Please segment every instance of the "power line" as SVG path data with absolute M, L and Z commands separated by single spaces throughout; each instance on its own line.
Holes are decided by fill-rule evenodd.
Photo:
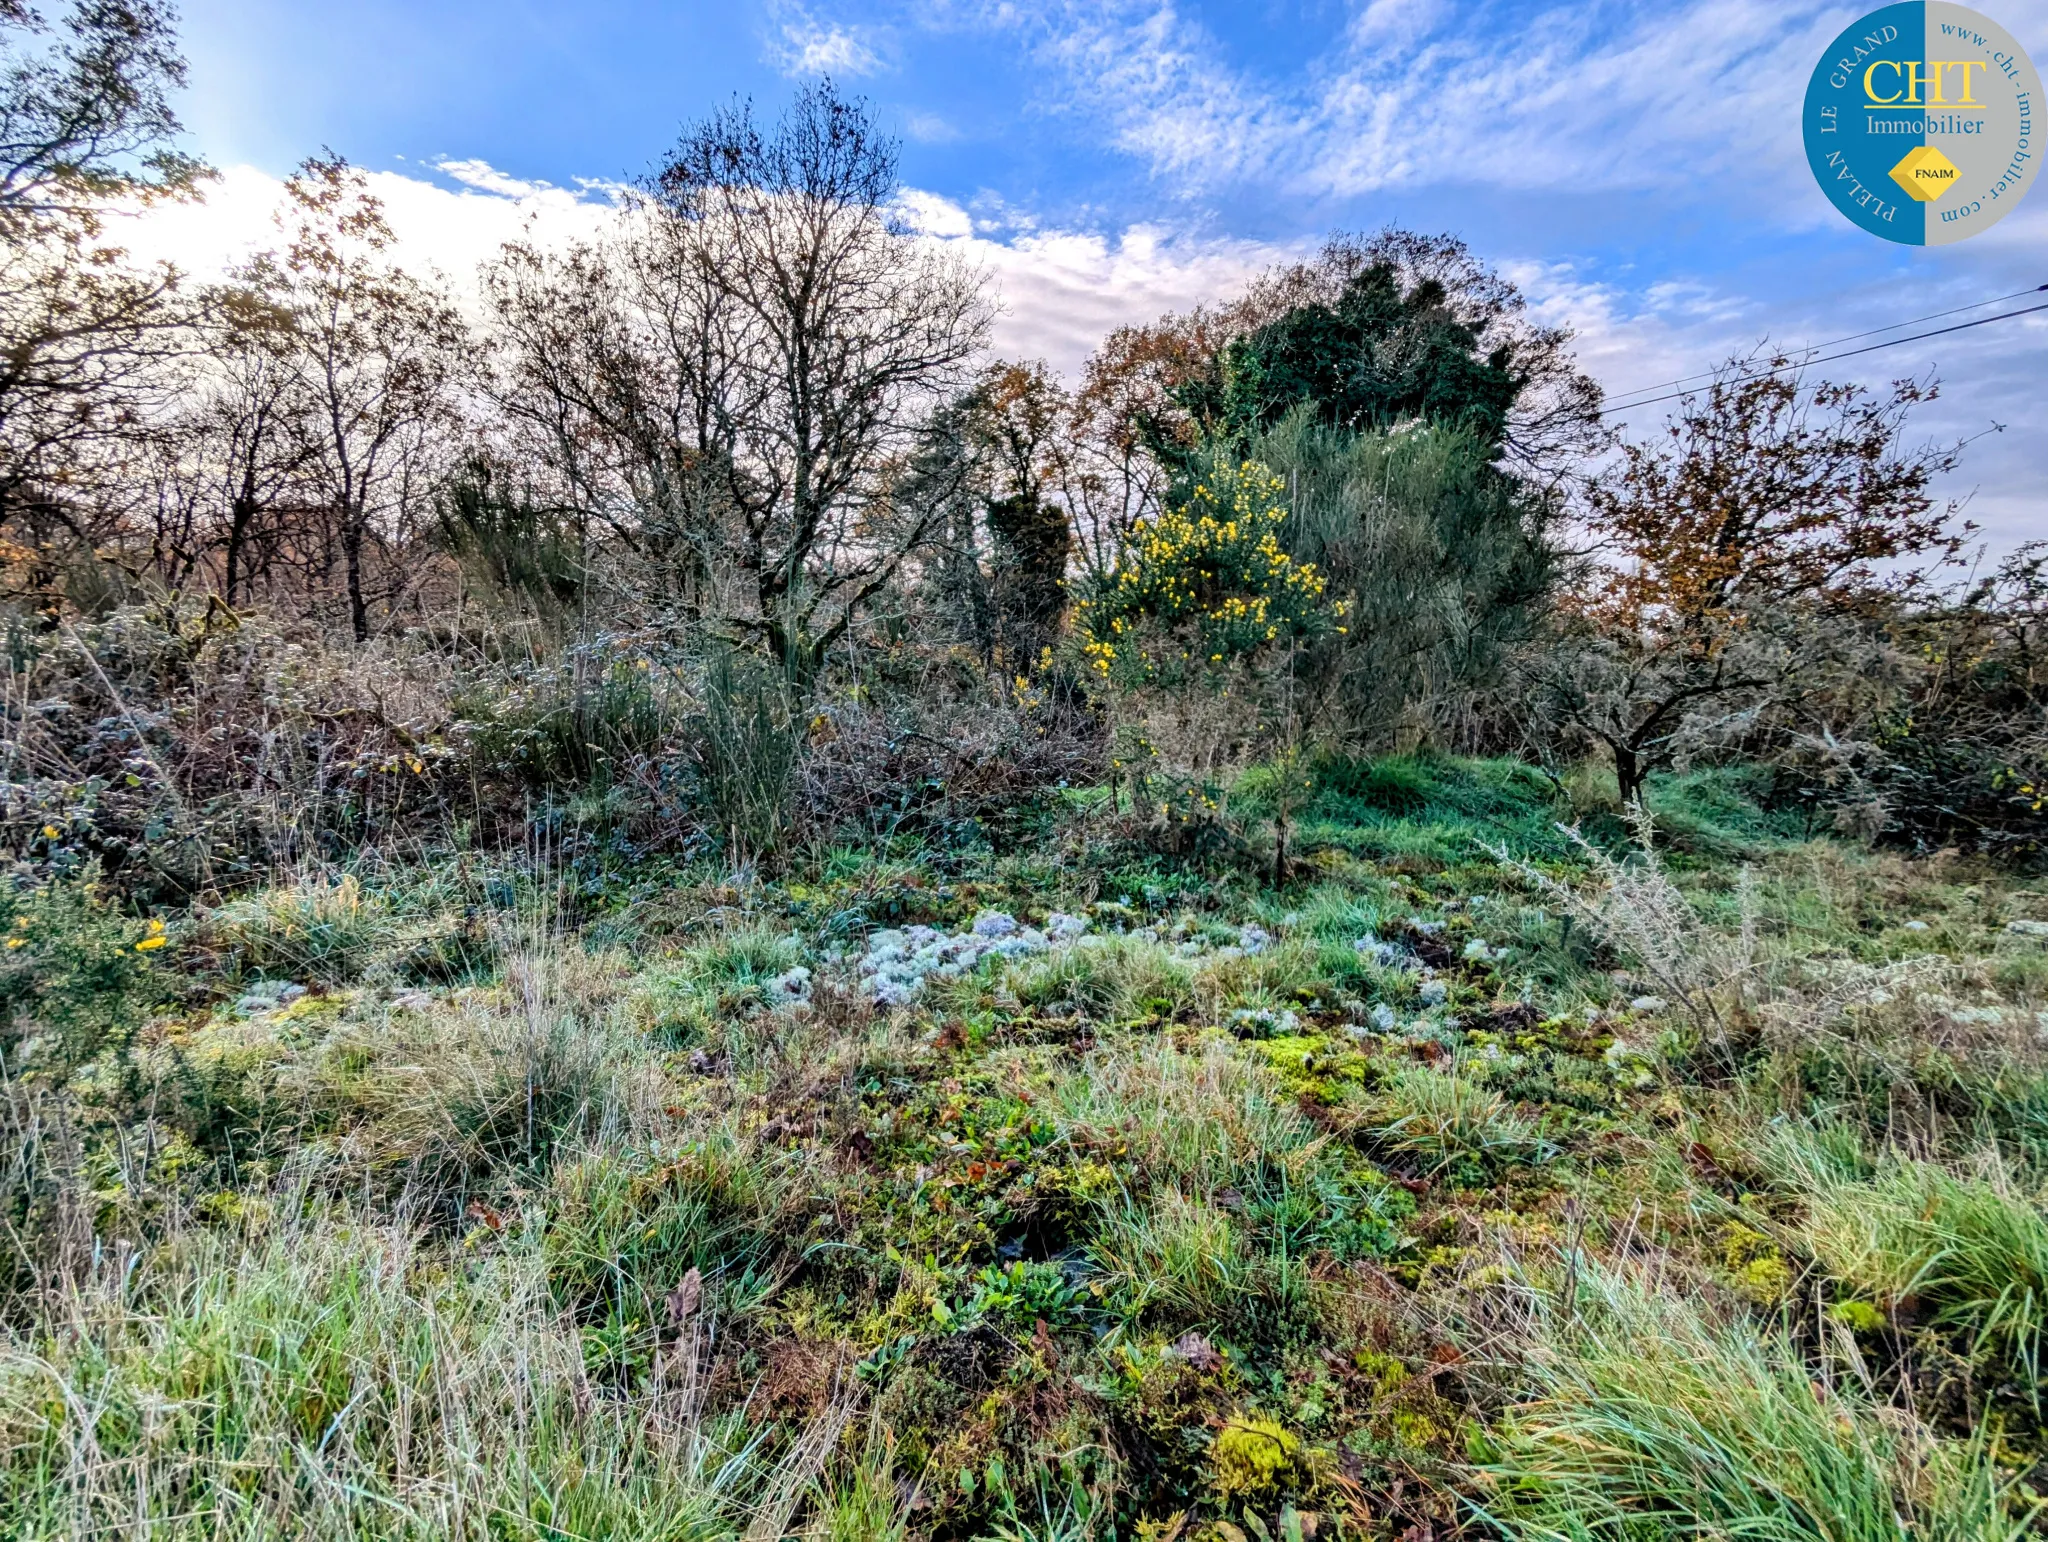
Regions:
M 1811 355 L 1828 348 L 1904 327 L 1918 325 L 1934 320 L 2037 293 L 2048 292 L 2048 282 L 1997 297 L 1942 311 L 1810 345 L 1794 351 L 1802 354 Z M 1625 397 L 1635 397 L 1644 392 L 1656 392 L 1702 380 L 1714 378 L 1718 371 L 1707 371 L 1701 373 L 1635 389 L 1621 394 Z M 1670 400 L 1669 396 L 1656 396 L 1639 401 L 1627 400 L 1604 407 L 1603 413 L 1623 412 L 1655 401 Z M 1909 338 L 1892 340 L 1902 342 L 1916 340 Z M 2004 318 L 1994 317 L 1981 319 L 1988 321 Z M 1940 335 L 1940 332 L 1922 334 L 1928 336 Z M 2024 310 L 2010 314 L 2029 314 Z M 1881 348 L 1890 344 L 1873 345 Z M 1827 362 L 1809 359 L 1808 362 Z M 1848 357 L 1853 355 L 1845 354 L 1837 357 Z M 1965 325 L 1976 325 L 1982 323 L 1969 323 Z M 1940 330 L 1960 330 L 1956 328 Z M 1855 350 L 1861 352 L 1870 350 Z
M 1776 366 L 1736 377 L 1734 383 L 1763 378 L 1788 370 L 1826 364 L 1895 346 L 1961 331 L 2001 321 L 2048 310 L 2047 303 L 1901 338 L 1893 339 L 1821 358 L 1790 360 Z M 1649 398 L 1602 408 L 1602 416 L 1627 411 L 1693 394 L 1689 391 L 1680 390 Z

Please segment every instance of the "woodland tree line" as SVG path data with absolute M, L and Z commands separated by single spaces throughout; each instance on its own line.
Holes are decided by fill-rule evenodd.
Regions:
M 554 833 L 583 853 L 670 847 L 769 861 L 791 841 L 983 829 L 1053 786 L 1103 786 L 1132 837 L 1186 854 L 1262 851 L 1284 870 L 1294 769 L 1392 749 L 1519 753 L 1580 798 L 1637 799 L 1652 773 L 1723 758 L 1752 762 L 1816 824 L 1917 845 L 2034 854 L 2042 831 L 2044 549 L 1972 566 L 1964 523 L 1933 491 L 1960 451 L 1917 441 L 1909 417 L 1934 384 L 1835 385 L 1765 353 L 1732 360 L 1646 440 L 1617 439 L 1563 332 L 1533 324 L 1515 287 L 1448 235 L 1343 236 L 1230 298 L 1106 337 L 1077 383 L 988 352 L 993 295 L 985 274 L 900 223 L 897 149 L 864 103 L 815 84 L 771 122 L 741 103 L 694 122 L 591 243 L 506 246 L 465 308 L 439 276 L 406 269 L 362 173 L 328 153 L 292 176 L 275 246 L 207 285 L 122 252 L 122 210 L 205 193 L 206 169 L 172 150 L 183 70 L 168 11 L 148 0 L 82 0 L 54 23 L 0 0 L 0 567 L 8 632 L 4 840 L 25 876 L 93 871 L 139 892 L 192 892 L 341 847 Z

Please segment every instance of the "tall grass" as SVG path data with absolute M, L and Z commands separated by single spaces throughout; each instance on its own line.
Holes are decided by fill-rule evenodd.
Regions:
M 1807 1202 L 1801 1237 L 1817 1259 L 1838 1279 L 1891 1305 L 1915 1300 L 1928 1310 L 1929 1321 L 1968 1337 L 1972 1353 L 1993 1355 L 2038 1398 L 2044 1342 L 2048 1342 L 2048 1220 L 2042 1213 L 2042 1197 L 1994 1150 L 1986 1150 L 1963 1170 L 1889 1151 L 1862 1168 L 1819 1140 L 1794 1136 L 1776 1142 L 1777 1161 Z
M 1173 1017 L 1194 1007 L 1197 997 L 1194 966 L 1149 938 L 1105 935 L 1086 947 L 1061 949 L 1011 964 L 1002 983 L 1018 1002 L 1035 1007 L 1080 1012 L 1098 1020 L 1130 1021 L 1151 1017 Z
M 1392 1072 L 1383 1091 L 1369 1099 L 1370 1116 L 1379 1126 L 1376 1138 L 1387 1149 L 1418 1157 L 1434 1172 L 1465 1162 L 1493 1172 L 1518 1162 L 1536 1161 L 1554 1150 L 1535 1123 L 1517 1112 L 1499 1093 L 1477 1082 L 1462 1064 L 1441 1072 L 1422 1065 L 1403 1065 Z
M 714 652 L 703 672 L 700 756 L 700 775 L 706 800 L 727 839 L 729 855 L 736 865 L 777 849 L 787 831 L 792 780 L 804 742 L 803 692 L 797 672 L 728 648 Z
M 1103 1206 L 1089 1250 L 1096 1265 L 1119 1292 L 1125 1311 L 1133 1318 L 1156 1312 L 1173 1321 L 1211 1326 L 1228 1325 L 1239 1319 L 1249 1303 L 1266 1296 L 1298 1297 L 1304 1282 L 1299 1265 L 1263 1250 L 1230 1214 L 1212 1207 L 1201 1197 L 1169 1191 L 1142 1199 L 1125 1194 Z
M 1385 1250 L 1391 1236 L 1389 1189 L 1374 1175 L 1362 1177 L 1348 1148 L 1310 1118 L 1268 1069 L 1234 1055 L 1225 1041 L 1210 1039 L 1194 1054 L 1153 1043 L 1096 1054 L 1081 1071 L 1056 1080 L 1046 1103 L 1065 1139 L 1085 1149 L 1118 1151 L 1118 1184 L 1092 1203 L 1085 1247 L 1126 1316 L 1222 1330 L 1240 1337 L 1284 1338 L 1298 1327 L 1310 1303 L 1308 1260 L 1319 1255 L 1352 1258 Z
M 1787 1333 L 1739 1319 L 1725 1320 L 1642 1270 L 1581 1262 L 1562 1288 L 1530 1288 L 1522 1295 L 1502 1392 L 1512 1403 L 1493 1435 L 1477 1513 L 1509 1538 L 1546 1542 L 1685 1536 L 1779 1542 L 2009 1542 L 2029 1529 L 1983 1446 L 1942 1442 L 1902 1408 L 1880 1406 L 1857 1381 L 1808 1366 Z
M 1270 1074 L 1232 1054 L 1222 1043 L 1210 1042 L 1195 1054 L 1160 1044 L 1094 1055 L 1081 1070 L 1055 1083 L 1050 1107 L 1069 1138 L 1114 1137 L 1126 1147 L 1137 1170 L 1158 1185 L 1201 1195 L 1254 1182 L 1264 1167 L 1301 1169 L 1328 1140 Z
M 322 1218 L 253 1235 L 198 1233 L 129 1269 L 118 1260 L 0 1349 L 0 1531 L 11 1537 L 511 1537 L 706 1538 L 735 1536 L 772 1477 L 767 1445 L 738 1418 L 704 1413 L 701 1332 L 689 1324 L 640 1391 L 593 1391 L 576 1334 L 552 1310 L 540 1250 L 517 1239 L 464 1258 L 429 1248 L 401 1225 Z

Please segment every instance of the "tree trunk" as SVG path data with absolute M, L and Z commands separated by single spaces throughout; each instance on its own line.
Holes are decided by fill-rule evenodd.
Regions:
M 346 580 L 354 638 L 359 643 L 367 641 L 369 634 L 367 610 L 362 581 L 362 551 L 364 532 L 361 520 L 353 515 L 346 515 L 344 521 L 342 541 L 345 562 Z
M 1640 802 L 1646 769 L 1634 747 L 1617 744 L 1612 747 L 1620 799 L 1624 805 Z
M 254 506 L 247 498 L 236 498 L 232 506 L 224 564 L 224 602 L 232 607 L 238 603 L 242 555 L 248 532 L 254 517 Z

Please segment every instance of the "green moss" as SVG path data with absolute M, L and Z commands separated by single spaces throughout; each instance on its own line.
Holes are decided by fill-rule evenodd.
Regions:
M 1856 1299 L 1849 1299 L 1834 1304 L 1829 1310 L 1829 1317 L 1857 1333 L 1877 1333 L 1889 1326 L 1889 1320 L 1884 1312 L 1872 1303 Z
M 1993 1415 L 2017 1462 L 2048 1446 L 2023 1378 L 2034 1337 L 2003 1290 L 2036 1248 L 2040 1174 L 2048 1169 L 2048 1075 L 2033 1040 L 2048 954 L 2000 928 L 2048 909 L 2005 874 L 1894 862 L 1826 842 L 1790 848 L 1754 777 L 1711 771 L 1654 780 L 1679 884 L 1714 928 L 1735 929 L 1738 861 L 1763 874 L 1759 1000 L 1930 948 L 1953 954 L 1942 1003 L 1897 1000 L 1794 1042 L 1741 1033 L 1724 1049 L 1684 1034 L 1677 1015 L 1615 1012 L 1645 988 L 1633 955 L 1586 932 L 1479 845 L 1500 842 L 1574 884 L 1597 879 L 1552 827 L 1578 807 L 1596 840 L 1621 837 L 1598 799 L 1511 763 L 1420 755 L 1324 764 L 1302 832 L 1301 877 L 1282 893 L 1253 862 L 1181 863 L 1122 844 L 1099 797 L 1009 850 L 888 843 L 796 854 L 744 884 L 673 860 L 615 867 L 579 901 L 603 914 L 527 945 L 491 984 L 393 1001 L 398 950 L 467 924 L 439 881 L 384 872 L 374 894 L 329 883 L 272 891 L 222 931 L 212 966 L 170 948 L 135 956 L 185 991 L 143 1034 L 149 1117 L 129 1119 L 112 1059 L 86 1061 L 65 1105 L 99 1247 L 134 1244 L 135 1267 L 73 1320 L 10 1330 L 34 1437 L 0 1460 L 0 1515 L 62 1530 L 32 1497 L 79 1442 L 58 1383 L 92 1401 L 134 1365 L 255 1366 L 298 1317 L 297 1297 L 251 1298 L 233 1261 L 278 1239 L 347 1257 L 350 1300 L 391 1292 L 376 1338 L 281 1371 L 276 1417 L 215 1463 L 193 1423 L 231 1405 L 217 1374 L 105 1400 L 107 1441 L 175 1416 L 186 1443 L 153 1453 L 206 1503 L 285 1490 L 253 1451 L 317 1449 L 399 1516 L 375 1462 L 402 1450 L 423 1389 L 481 1371 L 552 1390 L 548 1409 L 500 1398 L 493 1430 L 522 1441 L 536 1408 L 561 1431 L 518 1493 L 435 1472 L 511 1534 L 724 1535 L 755 1499 L 626 1515 L 580 1497 L 579 1474 L 622 1463 L 638 1495 L 732 1460 L 773 1473 L 850 1384 L 866 1402 L 818 1469 L 818 1535 L 959 1537 L 1253 1531 L 1297 1503 L 1331 1536 L 1350 1505 L 1391 1536 L 1581 1481 L 1620 1482 L 1638 1470 L 1628 1433 L 1719 1417 L 1730 1376 L 1690 1377 L 1689 1360 L 1784 1318 L 1808 1258 L 1844 1293 L 1833 1321 L 1868 1335 L 1910 1294 L 1915 1352 L 1970 1353 L 1986 1373 L 1942 1409 L 1942 1431 L 1869 1420 L 1848 1383 L 1818 1375 L 1832 1340 L 1788 1332 L 1748 1394 L 1774 1407 L 1827 1385 L 1814 1438 L 1897 1440 L 1901 1464 L 1869 1485 L 1879 1524 L 1921 1519 Z M 1097 940 L 935 983 L 913 1009 L 879 1014 L 843 987 L 868 926 L 1087 907 Z M 231 1013 L 245 957 L 292 947 L 343 979 L 284 1010 Z M 1421 943 L 1410 917 L 1436 925 L 1447 1003 L 1424 1011 L 1412 969 L 1383 967 L 1359 938 Z M 1639 1319 L 1603 1350 L 1599 1281 L 1653 1253 Z M 1865 1257 L 1874 1215 L 1917 1247 L 1934 1225 L 1978 1238 L 1975 1262 L 1955 1247 Z M 814 1011 L 768 1012 L 764 981 L 801 962 L 817 974 Z M 1220 948 L 1255 920 L 1275 941 L 1250 957 L 1179 957 L 1183 938 Z M 244 1314 L 241 1359 L 217 1355 L 202 1330 L 220 1301 Z M 28 1190 L 3 1218 L 25 1238 L 69 1246 Z M 1633 1492 L 1612 1531 L 1669 1529 L 1662 1499 Z M 1914 1151 L 1916 1183 L 1874 1196 L 1888 1140 Z M 1812 1123 L 1817 1176 L 1788 1173 L 1774 1143 Z M 1054 1453 L 1103 1452 L 1075 1501 Z M 681 1408 L 697 1396 L 723 1443 L 690 1446 Z M 104 1529 L 135 1518 L 126 1488 L 92 1514 Z M 49 1297 L 20 1288 L 4 1302 L 26 1326 Z M 1610 1466 L 1578 1436 L 1601 1428 L 1621 1442 Z M 1651 1056 L 1604 1051 L 1669 1028 Z M 169 1322 L 186 1343 L 134 1348 Z M 1719 1447 L 1750 1459 L 1739 1420 Z M 1476 936 L 1506 960 L 1463 960 Z M 1536 1423 L 1569 1403 L 1554 1441 Z
M 1275 1491 L 1293 1472 L 1302 1441 L 1275 1420 L 1257 1415 L 1239 1415 L 1227 1422 L 1217 1435 L 1210 1451 L 1214 1486 L 1218 1493 L 1229 1498 L 1259 1499 Z

